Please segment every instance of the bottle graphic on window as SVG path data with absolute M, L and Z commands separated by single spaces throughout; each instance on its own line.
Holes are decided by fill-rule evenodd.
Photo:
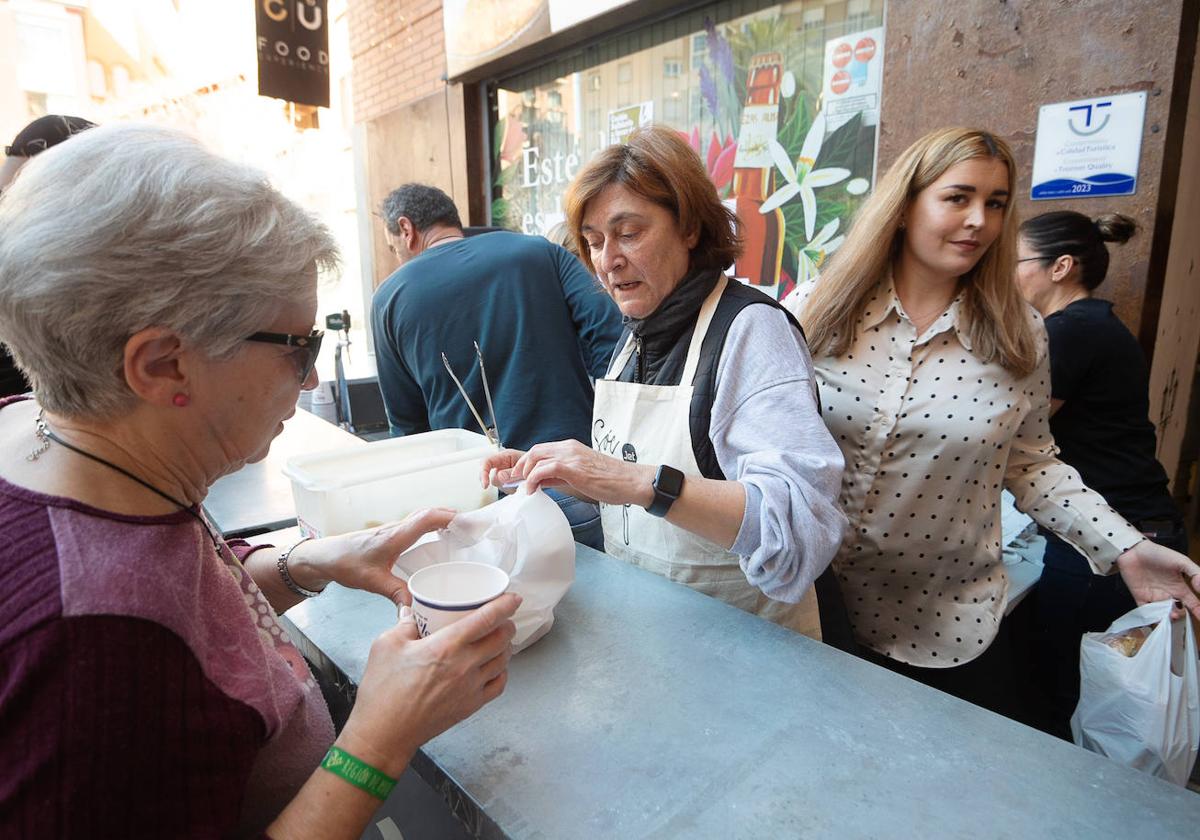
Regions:
M 780 86 L 783 74 L 781 55 L 776 52 L 755 54 L 750 61 L 747 84 L 747 96 L 742 116 L 735 159 L 732 190 L 735 196 L 735 209 L 741 223 L 744 242 L 743 254 L 735 263 L 734 275 L 758 286 L 776 287 L 779 282 L 784 240 L 784 222 L 782 210 L 778 208 L 766 214 L 760 212 L 761 205 L 771 191 L 774 165 L 769 146 L 777 138 Z

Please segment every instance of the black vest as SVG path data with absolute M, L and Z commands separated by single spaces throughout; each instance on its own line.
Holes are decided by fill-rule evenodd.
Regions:
M 702 345 L 693 384 L 695 388 L 689 414 L 690 437 L 697 464 L 704 478 L 727 479 L 719 465 L 710 437 L 711 411 L 716 389 L 716 374 L 729 328 L 736 317 L 747 306 L 758 304 L 767 305 L 784 312 L 788 320 L 804 339 L 803 329 L 795 317 L 776 301 L 760 291 L 730 278 L 720 298 Z M 815 585 L 824 643 L 857 656 L 858 650 L 837 578 L 831 565 L 816 578 Z M 644 385 L 679 385 L 695 325 L 685 330 L 665 354 L 660 366 L 645 364 L 644 368 L 655 372 Z M 618 381 L 635 382 L 639 368 L 636 351 L 617 377 Z M 631 331 L 627 326 L 617 344 L 614 359 L 623 349 Z M 819 394 L 815 402 L 820 412 Z
M 741 311 L 748 306 L 758 304 L 768 305 L 783 312 L 803 339 L 803 330 L 794 317 L 776 301 L 760 291 L 731 278 L 721 296 L 702 344 L 695 376 L 692 383 L 695 388 L 689 414 L 690 437 L 697 464 L 703 477 L 722 480 L 726 477 L 721 469 L 710 439 L 711 412 L 716 390 L 717 370 L 730 326 Z M 642 384 L 673 386 L 680 385 L 687 354 L 695 328 L 694 322 L 678 339 L 661 360 L 655 359 L 653 365 L 644 365 L 644 369 L 653 369 L 655 374 Z M 619 381 L 636 382 L 638 369 L 638 354 L 636 350 L 617 377 Z M 615 356 L 619 355 L 630 335 L 628 326 L 617 343 Z

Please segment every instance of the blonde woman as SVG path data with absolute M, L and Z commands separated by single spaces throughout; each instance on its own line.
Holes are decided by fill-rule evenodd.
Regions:
M 967 700 L 1016 717 L 1023 712 L 1017 693 L 1026 663 L 1014 660 L 1005 616 L 1008 584 L 1000 559 L 1000 499 L 1002 487 L 1014 493 L 1019 508 L 1086 555 L 1096 573 L 1120 572 L 1139 603 L 1174 597 L 1200 617 L 1200 568 L 1183 555 L 1152 544 L 1084 485 L 1076 471 L 1058 461 L 1048 424 L 1050 400 L 1046 334 L 1040 318 L 1021 298 L 1012 280 L 1017 228 L 1011 205 L 1016 169 L 1009 147 L 985 131 L 945 128 L 926 135 L 906 150 L 879 183 L 831 265 L 820 278 L 797 289 L 784 304 L 802 321 L 812 352 L 823 403 L 823 416 L 845 456 L 846 468 L 840 499 L 851 525 L 834 563 L 857 639 L 873 661 Z

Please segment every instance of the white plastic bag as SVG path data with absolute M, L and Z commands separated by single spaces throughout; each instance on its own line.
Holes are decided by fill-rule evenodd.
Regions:
M 1200 693 L 1197 643 L 1191 619 L 1168 620 L 1173 601 L 1167 600 L 1141 606 L 1115 621 L 1105 633 L 1087 633 L 1082 637 L 1080 664 L 1081 686 L 1079 702 L 1070 722 L 1075 743 L 1131 767 L 1142 770 L 1181 786 L 1186 785 L 1200 743 Z M 1157 624 L 1134 656 L 1126 656 L 1100 640 L 1105 636 Z
M 497 566 L 510 574 L 510 590 L 522 595 L 522 603 L 514 617 L 517 631 L 513 641 L 514 651 L 521 651 L 549 632 L 554 620 L 553 610 L 574 580 L 575 545 L 569 523 L 557 504 L 540 490 L 528 495 L 523 489 L 483 508 L 456 516 L 447 529 L 428 535 L 399 557 L 392 569 L 393 573 L 405 579 L 425 566 L 448 561 L 471 561 Z

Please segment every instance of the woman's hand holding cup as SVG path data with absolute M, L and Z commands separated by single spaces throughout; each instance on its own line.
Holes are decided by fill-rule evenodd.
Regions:
M 514 593 L 505 593 L 461 620 L 422 639 L 408 609 L 402 609 L 399 625 L 379 636 L 373 644 L 351 716 L 337 741 L 339 746 L 391 776 L 399 776 L 419 746 L 464 719 L 504 692 L 515 627 L 511 619 L 522 600 Z
M 410 600 L 405 581 L 392 573 L 391 569 L 398 556 L 411 547 L 426 533 L 448 527 L 457 511 L 446 508 L 431 508 L 413 512 L 402 521 L 339 535 L 303 542 L 292 551 L 288 564 L 292 578 L 308 589 L 319 590 L 332 580 L 345 587 L 373 592 L 388 598 L 398 605 L 408 604 Z

